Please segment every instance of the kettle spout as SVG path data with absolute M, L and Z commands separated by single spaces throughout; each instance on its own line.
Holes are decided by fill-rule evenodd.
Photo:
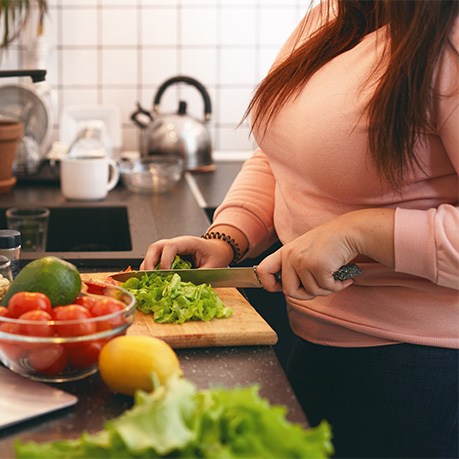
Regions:
M 137 103 L 137 110 L 131 114 L 130 118 L 136 125 L 142 129 L 145 129 L 148 125 L 153 119 L 153 118 L 152 114 L 143 108 L 142 107 L 138 101 Z M 144 118 L 144 120 L 141 119 Z

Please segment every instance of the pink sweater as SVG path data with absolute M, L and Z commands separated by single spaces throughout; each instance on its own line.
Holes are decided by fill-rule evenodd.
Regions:
M 458 57 L 449 51 L 442 56 L 435 83 L 436 89 L 451 96 L 441 98 L 435 108 L 435 132 L 429 133 L 427 143 L 416 145 L 416 153 L 425 170 L 416 169 L 404 182 L 401 193 L 393 192 L 380 181 L 367 152 L 368 144 L 366 119 L 360 117 L 371 88 L 365 81 L 381 58 L 381 37 L 375 32 L 365 37 L 356 47 L 332 60 L 316 73 L 297 98 L 284 107 L 250 159 L 245 164 L 215 216 L 214 224 L 228 224 L 240 228 L 248 238 L 250 246 L 249 256 L 255 256 L 268 247 L 278 237 L 282 243 L 286 243 L 315 227 L 343 213 L 358 209 L 380 207 L 396 208 L 394 237 L 395 251 L 395 270 L 377 263 L 360 263 L 363 273 L 352 286 L 341 292 L 307 301 L 287 298 L 291 326 L 299 336 L 317 343 L 339 346 L 367 346 L 404 342 L 452 348 L 459 348 L 459 213 L 458 204 L 459 130 Z M 459 51 L 459 20 L 452 33 L 453 46 Z M 281 52 L 280 57 L 291 49 L 294 33 Z

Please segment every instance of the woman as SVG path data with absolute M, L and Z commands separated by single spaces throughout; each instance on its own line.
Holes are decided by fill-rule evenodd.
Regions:
M 289 378 L 312 425 L 324 418 L 332 425 L 337 457 L 458 457 L 458 433 L 459 245 L 458 177 L 459 165 L 459 36 L 458 3 L 454 1 L 345 0 L 318 5 L 301 22 L 279 54 L 276 63 L 256 91 L 247 111 L 259 147 L 244 165 L 204 237 L 181 237 L 151 244 L 141 267 L 151 270 L 161 259 L 161 268 L 168 268 L 176 254 L 192 254 L 197 267 L 219 267 L 257 256 L 279 238 L 283 246 L 260 262 L 258 272 L 266 291 L 284 291 L 291 327 L 299 338 L 291 357 Z M 354 279 L 339 281 L 332 277 L 340 265 L 355 261 L 364 273 Z M 282 270 L 282 286 L 272 274 Z

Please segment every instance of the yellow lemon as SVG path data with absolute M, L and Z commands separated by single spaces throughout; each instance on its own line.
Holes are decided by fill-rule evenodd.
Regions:
M 111 390 L 128 395 L 133 395 L 139 389 L 150 392 L 154 389 L 152 382 L 152 374 L 155 374 L 160 384 L 164 384 L 172 375 L 183 375 L 176 353 L 164 340 L 148 336 L 124 335 L 115 338 L 107 342 L 103 347 L 99 355 L 99 370 L 101 377 Z

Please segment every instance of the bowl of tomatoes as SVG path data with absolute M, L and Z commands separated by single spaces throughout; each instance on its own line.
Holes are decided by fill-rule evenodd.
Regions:
M 9 300 L 7 306 L 0 306 L 0 361 L 12 371 L 28 378 L 46 382 L 64 382 L 81 379 L 97 372 L 99 352 L 105 343 L 116 336 L 123 335 L 134 320 L 135 310 L 135 299 L 132 294 L 119 286 L 108 284 L 100 284 L 96 294 L 86 291 L 79 294 L 72 304 L 52 307 L 49 299 L 45 294 L 38 292 L 16 292 Z

